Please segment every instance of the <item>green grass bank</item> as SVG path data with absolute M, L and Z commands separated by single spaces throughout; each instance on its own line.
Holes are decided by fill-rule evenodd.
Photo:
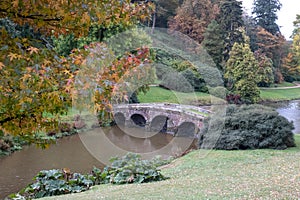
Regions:
M 262 101 L 282 101 L 289 100 L 300 99 L 300 88 L 295 88 L 283 89 L 277 88 L 279 89 L 261 89 L 261 93 L 260 94 Z
M 235 151 L 198 150 L 175 160 L 170 164 L 162 168 L 162 173 L 171 178 L 165 181 L 143 184 L 119 185 L 103 185 L 97 186 L 86 192 L 74 194 L 45 198 L 43 200 L 78 200 L 84 199 L 88 200 L 99 199 L 179 199 L 277 199 L 298 199 L 300 195 L 300 135 L 295 135 L 297 147 L 281 151 L 277 150 L 257 150 Z
M 175 91 L 169 90 L 156 86 L 151 86 L 149 91 L 145 94 L 141 93 L 138 96 L 138 98 L 141 103 L 151 103 L 156 102 L 161 103 L 165 102 L 170 103 L 186 104 L 193 105 L 209 105 L 213 102 L 219 102 L 221 99 L 215 97 L 209 94 L 200 92 L 188 93 L 177 92 Z
M 213 104 L 220 101 L 220 99 L 206 93 L 197 92 L 191 93 L 185 93 L 169 90 L 159 87 L 155 86 L 151 86 L 149 91 L 145 94 L 141 93 L 137 96 L 141 103 L 161 102 L 176 103 L 182 104 L 199 105 L 208 105 Z M 260 90 L 261 102 L 273 102 L 300 99 L 300 88 L 293 88 L 283 89 L 279 87 L 276 89 L 268 89 L 264 88 Z

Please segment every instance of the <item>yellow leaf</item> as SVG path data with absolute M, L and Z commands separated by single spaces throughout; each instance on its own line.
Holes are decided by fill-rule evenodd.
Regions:
M 2 70 L 5 66 L 1 61 L 0 64 L 0 70 Z
M 44 59 L 44 63 L 46 67 L 47 66 L 51 64 L 51 61 Z
M 26 67 L 27 72 L 31 72 L 32 70 L 32 68 L 30 67 Z
M 12 2 L 12 6 L 15 8 L 17 8 L 19 4 L 19 0 L 16 0 Z
M 69 70 L 65 69 L 63 71 L 64 74 L 70 74 Z
M 32 76 L 29 74 L 24 74 L 22 78 L 20 79 L 22 80 L 26 80 L 30 78 Z
M 34 53 L 38 53 L 39 49 L 34 47 L 30 47 L 26 49 L 28 50 L 26 51 L 29 51 L 30 55 Z
M 13 53 L 9 53 L 8 57 L 11 58 L 9 60 L 11 61 L 19 57 L 18 56 L 18 55 Z

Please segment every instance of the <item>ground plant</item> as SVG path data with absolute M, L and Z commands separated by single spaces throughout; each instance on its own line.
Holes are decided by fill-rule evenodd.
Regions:
M 162 165 L 168 164 L 172 159 L 164 160 L 160 157 L 156 157 L 151 160 L 143 160 L 139 154 L 129 153 L 122 157 L 115 157 L 111 159 L 111 165 L 107 166 L 102 170 L 98 168 L 94 167 L 90 174 L 73 173 L 67 168 L 62 169 L 42 170 L 33 179 L 35 182 L 22 189 L 19 193 L 10 195 L 8 199 L 29 199 L 73 193 L 77 193 L 89 190 L 91 186 L 102 184 L 117 184 L 144 183 L 164 180 L 168 177 L 162 175 L 158 167 Z

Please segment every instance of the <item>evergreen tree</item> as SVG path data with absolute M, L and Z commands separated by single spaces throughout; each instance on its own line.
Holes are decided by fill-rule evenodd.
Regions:
M 224 60 L 228 60 L 231 49 L 235 42 L 242 42 L 243 40 L 242 34 L 239 29 L 244 26 L 244 24 L 242 16 L 243 12 L 242 7 L 242 2 L 235 0 L 222 0 L 224 1 L 220 1 L 220 13 L 218 17 L 217 21 L 220 25 L 223 33 L 224 47 Z
M 258 86 L 261 87 L 269 87 L 270 85 L 270 84 L 274 83 L 274 78 L 273 65 L 272 60 L 265 55 L 261 50 L 258 50 L 254 52 L 254 55 L 256 59 L 258 62 L 258 70 L 256 73 L 256 74 L 258 78 Z
M 257 37 L 258 27 L 254 18 L 245 13 L 243 16 L 244 25 L 247 37 L 248 35 L 250 39 L 250 45 L 252 52 L 254 52 L 259 49 L 257 42 Z
M 279 32 L 280 32 L 279 26 L 276 24 L 276 20 L 278 19 L 277 13 L 276 12 L 280 10 L 282 5 L 279 0 L 254 0 L 253 7 L 253 11 L 252 13 L 256 15 L 255 18 L 257 25 L 261 26 L 262 27 L 272 34 L 274 35 Z
M 295 37 L 293 36 L 300 32 L 300 15 L 298 14 L 296 15 L 296 19 L 293 23 L 294 27 L 293 33 L 291 37 L 291 38 Z
M 208 26 L 204 34 L 204 39 L 203 43 L 204 47 L 210 56 L 211 56 L 217 67 L 219 69 L 223 72 L 222 62 L 223 60 L 223 55 L 222 57 L 223 49 L 224 45 L 222 37 L 222 32 L 220 28 L 220 26 L 214 19 Z
M 156 2 L 156 13 L 154 14 L 158 15 L 156 17 L 156 22 L 155 26 L 158 27 L 168 28 L 168 20 L 176 15 L 176 9 L 183 3 L 179 0 L 156 0 L 153 2 Z
M 241 96 L 241 99 L 246 103 L 254 103 L 258 101 L 259 97 L 259 88 L 257 87 L 258 79 L 256 73 L 258 69 L 258 64 L 255 58 L 253 53 L 250 48 L 249 42 L 249 38 L 245 37 L 245 43 L 234 43 L 234 44 L 230 53 L 230 56 L 226 64 L 225 74 L 224 76 L 227 80 L 230 86 L 230 90 L 235 93 Z

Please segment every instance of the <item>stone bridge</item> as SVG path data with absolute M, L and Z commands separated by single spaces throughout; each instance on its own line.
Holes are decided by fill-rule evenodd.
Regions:
M 156 132 L 164 132 L 176 135 L 177 136 L 191 137 L 195 137 L 202 126 L 204 117 L 209 115 L 210 111 L 199 107 L 187 105 L 172 104 L 166 103 L 143 103 L 139 104 L 125 104 L 113 105 L 113 110 L 114 118 L 118 126 L 135 127 L 141 127 L 145 129 L 145 131 Z

